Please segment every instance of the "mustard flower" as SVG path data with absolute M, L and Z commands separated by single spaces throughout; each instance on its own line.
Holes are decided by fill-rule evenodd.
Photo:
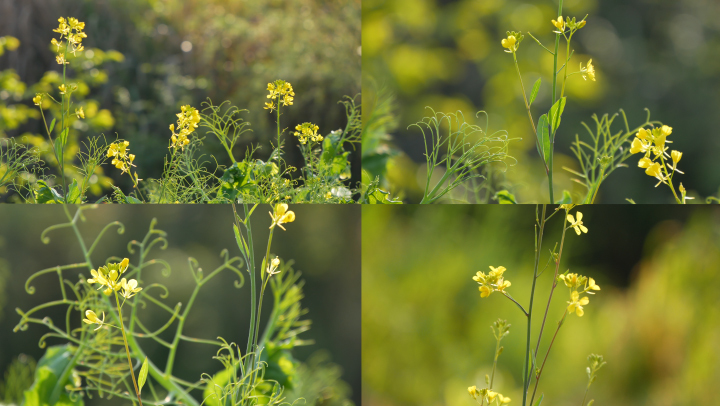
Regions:
M 575 219 L 571 214 L 567 214 L 567 220 L 571 223 L 570 227 L 574 228 L 574 229 L 577 234 L 577 235 L 581 235 L 581 233 L 587 233 L 588 229 L 584 226 L 582 220 L 583 216 L 581 212 L 576 212 L 577 220 L 576 222 Z
M 100 267 L 96 270 L 91 270 L 92 277 L 86 281 L 91 284 L 96 283 L 100 285 L 98 289 L 99 290 L 105 287 L 104 294 L 109 295 L 114 291 L 119 291 L 123 286 L 120 276 L 126 271 L 129 265 L 129 259 L 125 258 L 119 263 L 111 263 L 105 266 Z
M 129 174 L 131 167 L 135 166 L 133 163 L 135 156 L 134 154 L 128 154 L 129 148 L 129 141 L 119 141 L 111 144 L 108 148 L 107 157 L 112 157 L 113 159 L 111 163 L 118 169 L 121 169 L 122 173 L 128 172 Z
M 87 317 L 82 320 L 87 324 L 98 324 L 98 327 L 93 331 L 97 331 L 99 329 L 104 325 L 104 322 L 105 316 L 103 311 L 102 315 L 102 319 L 98 318 L 94 311 L 90 310 L 86 310 L 85 316 Z
M 498 393 L 498 400 L 500 404 L 505 404 L 510 403 L 511 399 L 508 397 L 503 396 L 502 394 Z
M 509 49 L 510 51 L 514 51 L 515 49 L 516 40 L 515 36 L 511 35 L 506 38 L 501 40 L 501 45 L 505 48 Z
M 571 301 L 566 303 L 570 303 L 567 309 L 570 313 L 576 313 L 580 317 L 582 317 L 584 313 L 583 307 L 589 303 L 589 297 L 585 297 L 579 298 L 580 293 L 577 291 L 573 291 L 571 294 Z
M 480 284 L 479 289 L 482 298 L 488 297 L 492 292 L 497 291 L 505 294 L 505 289 L 511 286 L 511 282 L 504 279 L 503 274 L 506 270 L 506 268 L 502 266 L 497 267 L 490 266 L 491 271 L 487 275 L 483 272 L 477 272 L 473 279 Z
M 75 115 L 76 115 L 78 119 L 83 119 L 85 118 L 85 114 L 83 108 L 84 107 L 80 107 L 75 109 Z
M 83 51 L 84 47 L 82 44 L 82 39 L 87 38 L 87 34 L 83 32 L 85 26 L 85 22 L 80 22 L 77 18 L 70 17 L 66 20 L 63 16 L 58 19 L 59 24 L 58 28 L 52 31 L 56 32 L 60 34 L 60 41 L 64 38 L 67 40 L 67 50 L 74 55 L 79 51 Z M 69 63 L 65 59 L 65 50 L 61 55 L 60 50 L 62 42 L 53 38 L 51 43 L 55 46 L 58 53 L 55 60 L 60 64 L 65 64 Z
M 43 95 L 42 93 L 37 93 L 36 96 L 34 96 L 32 100 L 35 105 L 40 106 L 42 105 Z
M 123 291 L 121 294 L 125 299 L 129 299 L 135 295 L 138 292 L 142 290 L 142 288 L 137 287 L 138 283 L 136 279 L 131 279 L 128 281 L 122 277 L 121 284 Z
M 63 84 L 59 86 L 60 94 L 66 94 L 68 90 L 65 84 Z
M 280 264 L 280 260 L 276 256 L 271 262 L 268 266 L 266 271 L 269 275 L 273 275 L 281 273 L 277 269 Z
M 281 102 L 285 106 L 289 106 L 293 104 L 295 94 L 291 84 L 286 81 L 278 79 L 274 82 L 268 84 L 267 90 L 269 91 L 267 98 L 271 99 L 270 103 L 265 103 L 266 107 L 264 108 L 272 111 L 278 108 Z M 278 100 L 278 104 L 276 107 L 273 100 Z
M 477 397 L 480 393 L 475 385 L 468 387 L 468 391 L 471 397 L 472 395 L 473 399 L 477 399 Z
M 295 213 L 292 211 L 288 211 L 288 205 L 284 203 L 279 203 L 274 206 L 274 213 L 269 213 L 272 220 L 272 225 L 268 228 L 272 229 L 276 225 L 285 230 L 282 224 L 293 222 L 295 219 Z
M 681 160 L 683 153 L 678 151 L 674 150 L 671 153 L 672 165 L 671 169 L 678 172 L 682 174 L 683 172 L 678 170 L 677 167 L 677 163 Z
M 299 139 L 300 143 L 304 145 L 309 141 L 314 142 L 318 142 L 323 140 L 322 135 L 317 134 L 319 127 L 312 123 L 307 122 L 302 124 L 295 127 L 296 131 L 295 130 L 294 134 Z
M 592 63 L 592 59 L 590 59 L 587 64 L 587 65 L 584 69 L 581 62 L 581 69 L 583 80 L 587 80 L 588 77 L 591 81 L 596 81 L 595 71 L 594 67 Z
M 201 119 L 198 110 L 189 105 L 181 106 L 181 112 L 176 114 L 178 118 L 177 125 L 177 134 L 175 131 L 176 129 L 174 124 L 170 124 L 169 128 L 172 133 L 171 140 L 171 144 L 169 147 L 175 150 L 180 149 L 184 150 L 184 147 L 190 143 L 188 136 L 195 131 Z
M 562 16 L 559 16 L 557 20 L 552 20 L 552 23 L 557 29 L 556 33 L 560 33 L 564 32 L 565 28 L 565 22 Z

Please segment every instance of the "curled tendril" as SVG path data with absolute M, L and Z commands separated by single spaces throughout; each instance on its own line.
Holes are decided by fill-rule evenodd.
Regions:
M 42 243 L 46 245 L 50 243 L 50 238 L 46 235 L 51 231 L 53 231 L 59 229 L 71 227 L 73 226 L 73 222 L 67 222 L 69 223 L 64 223 L 53 225 L 44 229 L 40 236 Z
M 127 245 L 127 249 L 130 254 L 135 254 L 135 250 L 132 247 L 135 245 L 139 247 L 143 247 L 142 243 L 141 243 L 136 240 L 131 240 Z
M 147 268 L 147 267 L 152 265 L 159 264 L 162 266 L 162 275 L 165 277 L 169 277 L 171 273 L 171 268 L 168 262 L 164 260 L 160 259 L 154 259 L 144 263 L 140 268 L 143 269 Z
M 107 230 L 113 226 L 118 226 L 117 233 L 120 235 L 124 234 L 125 228 L 124 224 L 118 221 L 113 221 L 105 226 L 98 234 L 88 250 L 88 256 L 91 255 L 97 245 Z
M 202 268 L 199 267 L 199 264 L 197 260 L 193 257 L 188 257 L 188 265 L 191 272 L 197 283 L 201 281 L 203 277 L 203 273 Z
M 163 292 L 158 296 L 164 299 L 168 297 L 169 293 L 168 288 L 163 285 L 159 283 L 154 283 L 144 287 L 144 294 L 149 294 L 147 293 L 150 289 L 155 288 L 159 288 L 163 290 Z
M 16 312 L 21 316 L 21 320 L 18 323 L 13 329 L 13 332 L 22 331 L 26 331 L 28 328 L 28 321 L 26 315 L 20 308 L 15 308 Z
M 161 250 L 165 250 L 168 246 L 168 242 L 164 235 L 163 236 L 157 237 L 152 240 L 146 247 L 146 252 L 150 252 L 154 245 L 158 243 L 163 243 L 160 247 Z

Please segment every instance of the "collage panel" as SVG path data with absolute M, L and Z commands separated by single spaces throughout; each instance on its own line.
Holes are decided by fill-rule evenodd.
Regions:
M 361 1 L 273 0 L 244 1 L 212 0 L 53 0 L 31 1 L 5 0 L 0 3 L 0 203 L 232 203 L 354 203 L 358 198 L 360 182 Z
M 720 289 L 720 211 L 713 206 L 626 205 L 558 206 L 447 205 L 435 206 L 363 206 L 362 310 L 363 405 L 377 405 L 644 405 L 717 404 L 715 387 L 720 374 L 718 339 L 720 335 L 720 309 L 716 295 Z
M 220 205 L 131 206 L 111 205 L 58 206 L 0 205 L 0 403 L 8 405 L 253 405 L 313 404 L 347 406 L 360 403 L 360 207 L 340 205 L 240 206 Z
M 653 204 L 719 202 L 720 172 L 715 158 L 720 150 L 713 117 L 720 106 L 717 62 L 720 2 L 710 1 L 618 0 L 363 0 L 363 182 L 379 191 L 374 202 L 439 203 L 623 203 Z

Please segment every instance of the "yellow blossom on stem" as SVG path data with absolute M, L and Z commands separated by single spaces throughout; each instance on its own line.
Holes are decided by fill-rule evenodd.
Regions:
M 128 299 L 135 295 L 138 292 L 143 289 L 138 287 L 138 283 L 136 279 L 131 279 L 128 281 L 124 278 L 122 278 L 121 284 L 123 291 L 121 294 L 125 299 Z
M 181 106 L 181 112 L 176 114 L 178 119 L 177 124 L 177 132 L 175 132 L 175 125 L 171 124 L 169 128 L 172 133 L 171 138 L 171 144 L 169 147 L 175 150 L 180 149 L 184 150 L 184 147 L 190 143 L 188 136 L 195 131 L 199 124 L 201 118 L 197 109 L 189 105 Z
M 43 98 L 43 94 L 41 93 L 37 93 L 36 96 L 34 96 L 32 100 L 35 105 L 40 106 L 41 106 Z
M 98 290 L 106 288 L 103 293 L 109 296 L 114 291 L 119 291 L 122 287 L 122 282 L 119 277 L 126 271 L 129 265 L 129 259 L 125 258 L 119 263 L 111 263 L 101 267 L 96 270 L 91 270 L 92 277 L 86 281 L 91 284 L 95 283 L 99 284 Z
M 562 16 L 559 16 L 557 20 L 552 20 L 552 24 L 556 27 L 558 31 L 554 31 L 557 32 L 562 33 L 565 29 L 565 23 Z
M 586 68 L 582 68 L 582 63 L 581 65 L 581 69 L 583 80 L 587 80 L 588 77 L 591 81 L 596 81 L 595 70 L 595 69 L 592 63 L 592 59 L 590 59 L 587 64 Z
M 272 100 L 268 103 L 265 103 L 265 109 L 276 110 L 280 103 L 284 106 L 289 106 L 293 104 L 295 94 L 291 84 L 286 81 L 278 79 L 278 80 L 268 84 L 267 90 L 270 92 L 266 97 Z M 278 106 L 275 105 L 274 100 L 278 100 Z
M 294 134 L 299 139 L 300 143 L 304 145 L 309 141 L 314 142 L 318 142 L 323 140 L 322 135 L 317 134 L 319 127 L 312 123 L 307 122 L 302 124 L 295 127 L 296 131 L 295 130 Z
M 102 315 L 102 319 L 98 318 L 94 311 L 90 310 L 86 310 L 85 317 L 83 320 L 86 324 L 98 324 L 98 327 L 93 331 L 96 331 L 101 328 L 104 324 L 104 320 L 105 316 L 103 311 Z
M 580 293 L 577 291 L 573 291 L 571 294 L 571 301 L 566 303 L 570 303 L 567 309 L 570 313 L 576 313 L 580 317 L 582 317 L 584 313 L 583 307 L 589 303 L 589 297 L 585 297 L 579 298 Z
M 503 275 L 506 270 L 506 268 L 502 266 L 496 267 L 490 266 L 491 271 L 487 275 L 483 272 L 477 272 L 473 279 L 480 284 L 479 289 L 482 298 L 488 297 L 492 292 L 497 291 L 505 294 L 505 289 L 511 286 L 511 282 L 504 279 Z
M 84 111 L 82 107 L 75 109 L 75 115 L 76 115 L 78 119 L 84 119 L 85 117 Z
M 271 230 L 276 225 L 285 230 L 282 224 L 293 222 L 295 219 L 295 213 L 288 210 L 288 205 L 284 203 L 279 203 L 274 206 L 274 213 L 269 213 L 272 219 L 272 223 L 270 227 Z
M 511 35 L 506 38 L 501 40 L 501 45 L 505 48 L 506 48 L 512 51 L 515 50 L 516 39 L 515 36 Z
M 276 257 L 271 261 L 270 265 L 268 265 L 266 272 L 270 275 L 275 275 L 280 273 L 280 271 L 276 269 L 278 268 L 280 264 L 280 260 Z
M 581 235 L 581 233 L 587 233 L 588 229 L 584 226 L 582 220 L 583 216 L 581 212 L 576 212 L 577 220 L 577 222 L 574 217 L 570 214 L 567 215 L 567 220 L 571 223 L 570 227 L 574 228 L 575 232 L 576 230 L 577 235 Z

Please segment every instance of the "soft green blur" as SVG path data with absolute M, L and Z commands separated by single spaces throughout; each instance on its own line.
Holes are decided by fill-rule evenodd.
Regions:
M 301 339 L 314 340 L 315 344 L 297 349 L 294 354 L 305 363 L 317 356 L 329 355 L 329 361 L 340 366 L 341 379 L 350 386 L 349 398 L 356 404 L 360 403 L 360 214 L 358 206 L 334 205 L 296 205 L 289 208 L 296 212 L 296 221 L 284 225 L 287 231 L 275 228 L 272 253 L 285 260 L 294 260 L 294 268 L 302 273 L 304 281 L 302 306 L 309 310 L 304 319 L 313 320 L 310 330 L 300 335 Z M 187 206 L 149 205 L 145 206 L 103 205 L 96 209 L 84 211 L 87 221 L 79 225 L 87 247 L 106 224 L 117 220 L 125 225 L 124 234 L 118 234 L 113 227 L 107 231 L 91 258 L 95 264 L 102 263 L 110 256 L 128 257 L 135 264 L 138 255 L 128 252 L 127 243 L 132 240 L 143 240 L 153 218 L 157 219 L 156 229 L 167 231 L 168 247 L 149 256 L 167 261 L 172 270 L 168 277 L 162 276 L 160 266 L 149 267 L 143 284 L 160 283 L 168 287 L 169 295 L 161 301 L 171 307 L 180 302 L 186 306 L 195 284 L 188 267 L 188 257 L 194 257 L 206 275 L 222 263 L 221 251 L 227 248 L 231 257 L 241 255 L 234 238 L 232 206 L 226 205 Z M 32 296 L 25 291 L 25 282 L 30 275 L 45 268 L 84 261 L 73 230 L 67 228 L 49 232 L 49 244 L 41 243 L 40 234 L 44 228 L 67 221 L 63 207 L 16 205 L 0 205 L 0 361 L 0 381 L 8 380 L 4 374 L 11 362 L 23 353 L 38 361 L 45 351 L 38 346 L 39 338 L 48 331 L 42 326 L 32 324 L 27 331 L 12 332 L 19 319 L 14 308 L 27 310 L 42 303 L 61 298 L 57 276 L 43 275 L 33 281 L 36 291 Z M 212 340 L 219 336 L 245 347 L 250 316 L 250 285 L 245 271 L 245 285 L 238 289 L 233 286 L 238 277 L 231 272 L 221 272 L 201 290 L 185 323 L 186 335 Z M 216 373 L 223 366 L 213 358 L 218 348 L 209 345 L 180 343 L 174 375 L 189 381 L 199 380 L 201 372 Z M 264 255 L 270 225 L 269 206 L 260 205 L 252 216 L 256 255 Z M 168 321 L 168 314 L 149 302 L 139 317 L 152 331 Z M 152 361 L 163 366 L 167 356 L 167 349 L 150 340 L 143 340 L 141 344 Z M 58 325 L 64 325 L 66 305 L 39 311 L 38 317 L 48 316 Z M 272 299 L 266 294 L 262 325 L 271 313 Z M 175 322 L 160 338 L 171 341 L 176 327 Z M 72 326 L 82 325 L 80 313 L 72 312 Z M 66 279 L 77 280 L 77 269 L 64 272 Z M 61 344 L 61 340 L 50 338 L 47 345 Z M 90 404 L 105 404 L 97 396 Z M 75 206 L 68 206 L 70 213 L 75 213 Z M 337 388 L 348 387 L 341 382 Z M 89 278 L 87 270 L 81 272 Z
M 30 88 L 47 72 L 59 70 L 49 45 L 59 16 L 73 16 L 86 23 L 85 49 L 116 50 L 125 58 L 99 67 L 86 51 L 77 55 L 83 62 L 83 72 L 95 72 L 96 83 L 92 83 L 87 96 L 103 114 L 101 123 L 78 124 L 73 132 L 78 133 L 80 141 L 103 133 L 110 142 L 118 137 L 128 140 L 141 178 L 158 178 L 163 170 L 163 159 L 168 153 L 169 125 L 175 121 L 181 105 L 189 104 L 198 108 L 209 98 L 217 105 L 228 99 L 239 108 L 250 110 L 242 116 L 254 129 L 233 150 L 235 158 L 241 160 L 251 143 L 263 145 L 256 158 L 266 160 L 270 154 L 269 141 L 276 138 L 274 116 L 264 109 L 268 83 L 280 78 L 292 82 L 296 95 L 294 105 L 283 111 L 282 125 L 289 130 L 306 121 L 319 125 L 322 135 L 346 126 L 344 107 L 337 103 L 345 96 L 354 96 L 360 92 L 360 0 L 321 1 L 307 0 L 244 0 L 240 1 L 218 0 L 197 1 L 113 0 L 102 2 L 91 0 L 58 0 L 41 6 L 28 2 L 10 2 L 0 16 L 0 36 L 11 35 L 20 40 L 19 47 L 13 51 L 6 50 L 0 61 L 0 138 L 6 128 L 10 137 L 30 133 L 46 138 L 35 107 L 30 100 L 39 89 Z M 211 134 L 206 140 L 203 152 L 211 170 L 215 163 L 228 166 L 232 163 L 218 141 Z M 286 161 L 297 167 L 304 166 L 297 144 L 286 131 Z M 129 178 L 108 165 L 104 171 L 125 191 L 133 188 Z M 359 154 L 355 154 L 354 179 L 359 179 Z M 71 83 L 77 75 L 70 73 Z
M 493 388 L 512 399 L 511 405 L 522 404 L 522 363 L 525 352 L 526 318 L 514 304 L 497 292 L 482 300 L 473 277 L 477 271 L 489 272 L 488 266 L 506 266 L 505 278 L 513 284 L 506 290 L 527 309 L 534 258 L 533 226 L 535 217 L 534 206 L 447 206 L 430 208 L 414 206 L 363 207 L 362 313 L 363 404 L 368 405 L 474 405 L 466 389 L 470 386 L 484 387 L 484 376 L 491 373 L 495 342 L 490 326 L 497 318 L 508 319 L 511 334 L 501 342 L 505 349 L 500 358 Z M 720 210 L 706 207 L 693 210 L 676 210 L 668 206 L 580 206 L 589 233 L 579 236 L 568 230 L 559 272 L 567 270 L 594 278 L 601 288 L 586 307 L 584 316 L 568 315 L 546 364 L 538 391 L 549 405 L 580 405 L 587 382 L 587 356 L 592 353 L 603 355 L 608 364 L 601 370 L 587 397 L 600 405 L 672 405 L 689 404 L 718 405 L 715 383 L 720 379 L 720 350 L 716 347 L 720 333 L 720 309 L 717 305 L 720 276 Z M 562 283 L 555 292 L 539 354 L 543 356 L 570 295 Z M 549 268 L 538 280 L 532 336 L 537 337 L 554 270 Z M 556 214 L 547 225 L 540 264 L 542 269 L 562 229 L 562 217 Z
M 551 20 L 557 18 L 558 1 L 546 0 L 365 0 L 363 4 L 363 98 L 366 113 L 378 88 L 395 93 L 398 130 L 391 130 L 394 143 L 405 153 L 390 160 L 386 168 L 390 188 L 413 199 L 418 195 L 418 178 L 424 170 L 416 166 L 424 160 L 421 133 L 407 126 L 418 121 L 428 113 L 426 106 L 449 113 L 459 109 L 469 118 L 480 109 L 488 112 L 490 130 L 507 130 L 511 138 L 523 138 L 511 147 L 510 153 L 519 163 L 507 171 L 506 178 L 521 202 L 547 201 L 547 180 L 535 147 L 535 136 L 527 116 L 512 55 L 504 52 L 500 42 L 508 31 L 521 31 L 526 34 L 517 54 L 528 98 L 534 82 L 541 76 L 542 85 L 532 111 L 535 121 L 550 108 L 553 58 L 528 36 L 529 31 L 551 49 L 554 45 Z M 581 122 L 592 124 L 591 115 L 613 114 L 624 108 L 631 129 L 645 121 L 645 107 L 650 109 L 653 118 L 673 127 L 670 148 L 685 152 L 679 168 L 686 174 L 676 176 L 693 196 L 719 195 L 720 179 L 716 159 L 720 151 L 720 142 L 715 135 L 715 113 L 720 107 L 720 67 L 715 58 L 720 49 L 717 37 L 720 26 L 715 17 L 720 10 L 718 2 L 669 2 L 665 0 L 564 0 L 563 15 L 581 19 L 588 13 L 587 25 L 574 36 L 572 44 L 575 53 L 569 64 L 572 73 L 592 58 L 597 74 L 597 82 L 584 81 L 580 75 L 570 76 L 566 90 L 568 101 L 557 136 L 554 180 L 556 197 L 566 188 L 577 200 L 586 192 L 562 166 L 577 169 L 578 163 L 569 148 L 576 135 L 590 139 Z M 655 182 L 636 167 L 638 157 L 628 159 L 629 168 L 619 169 L 602 185 L 596 203 L 624 203 L 627 197 L 639 203 L 669 203 L 674 201 L 668 188 L 654 188 Z M 614 132 L 624 128 L 620 117 Z M 563 39 L 560 55 L 565 53 Z

